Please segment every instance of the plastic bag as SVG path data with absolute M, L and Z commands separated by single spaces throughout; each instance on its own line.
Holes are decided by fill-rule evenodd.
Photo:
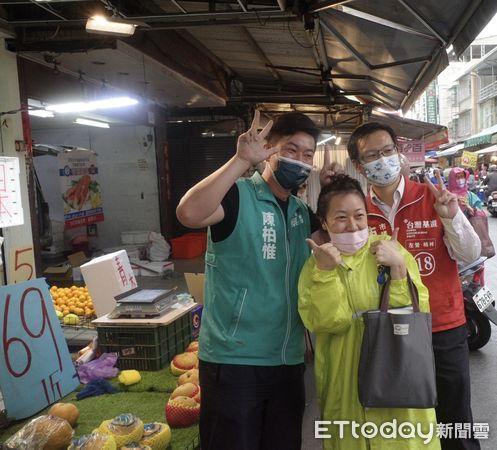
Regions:
M 100 378 L 113 378 L 117 376 L 119 369 L 113 366 L 116 364 L 118 357 L 118 353 L 104 353 L 97 359 L 77 366 L 78 375 L 81 383 L 86 384 L 95 379 Z
M 114 437 L 110 435 L 97 432 L 94 432 L 88 435 L 84 435 L 77 439 L 73 439 L 72 443 L 68 450 L 75 450 L 95 448 L 102 448 L 106 445 L 110 447 L 116 448 Z
M 168 259 L 170 254 L 170 246 L 162 235 L 154 232 L 150 232 L 149 236 L 150 244 L 148 252 L 148 258 L 152 261 L 164 261 Z
M 54 416 L 43 415 L 34 419 L 25 425 L 3 444 L 3 448 L 7 449 L 24 450 L 42 450 L 45 446 L 53 448 L 67 448 L 74 434 L 73 430 L 69 423 L 64 419 Z

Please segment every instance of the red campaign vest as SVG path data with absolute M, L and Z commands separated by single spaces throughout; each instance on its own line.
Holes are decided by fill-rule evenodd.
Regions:
M 463 325 L 466 321 L 465 317 L 463 297 L 458 274 L 457 264 L 449 255 L 443 240 L 443 226 L 439 217 L 433 206 L 435 199 L 432 193 L 426 185 L 405 179 L 405 186 L 404 193 L 394 220 L 394 227 L 399 228 L 398 241 L 413 255 L 417 262 L 423 282 L 429 290 L 429 298 L 432 317 L 432 332 L 442 331 Z M 369 195 L 367 199 L 368 215 L 368 224 L 372 234 L 392 234 L 392 228 L 383 213 L 371 200 Z

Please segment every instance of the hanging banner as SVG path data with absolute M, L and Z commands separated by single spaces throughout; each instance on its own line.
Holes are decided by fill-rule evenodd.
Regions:
M 37 279 L 32 281 L 0 287 L 0 321 L 3 337 L 0 341 L 0 386 L 7 415 L 11 419 L 22 419 L 33 415 L 70 393 L 80 384 L 58 319 L 57 318 L 48 287 L 44 279 Z
M 0 228 L 4 228 L 12 226 L 21 225 L 24 223 L 19 174 L 19 159 L 16 157 L 0 157 Z
M 461 158 L 461 166 L 466 167 L 476 168 L 477 164 L 478 156 L 478 154 L 468 151 L 463 151 Z
M 399 140 L 398 144 L 399 148 L 399 152 L 404 154 L 408 159 L 410 163 L 411 167 L 418 166 L 424 166 L 425 162 L 425 150 L 423 140 L 405 140 L 401 141 Z
M 100 186 L 97 180 L 98 169 L 96 161 L 96 156 L 94 152 L 82 149 L 81 150 L 67 151 L 58 155 L 59 174 L 61 179 L 62 197 L 64 204 L 64 212 L 65 228 L 67 229 L 85 226 L 92 223 L 104 221 L 104 218 Z

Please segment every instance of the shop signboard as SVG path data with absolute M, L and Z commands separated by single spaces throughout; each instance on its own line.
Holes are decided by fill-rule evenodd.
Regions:
M 12 226 L 21 225 L 24 223 L 19 174 L 20 172 L 18 157 L 0 157 L 0 228 L 4 228 Z
M 425 138 L 425 151 L 436 150 L 440 146 L 449 142 L 448 135 L 448 130 L 444 127 L 443 129 L 433 134 L 431 134 Z
M 423 141 L 419 140 L 407 140 L 403 141 L 399 141 L 399 151 L 405 155 L 408 159 L 411 167 L 420 166 L 424 166 L 425 162 L 425 150 Z
M 426 115 L 428 123 L 438 123 L 438 106 L 437 87 L 437 83 L 434 79 L 428 86 L 426 93 Z
M 71 392 L 80 384 L 58 319 L 52 304 L 52 298 L 44 278 L 29 281 L 0 287 L 0 321 L 3 337 L 0 341 L 0 387 L 8 417 L 12 419 L 22 419 L 33 415 Z
M 447 157 L 440 157 L 439 159 L 438 157 L 438 162 L 437 166 L 444 169 L 449 167 L 449 161 Z
M 59 174 L 61 182 L 62 197 L 64 204 L 64 214 L 65 228 L 67 229 L 85 226 L 94 223 L 104 221 L 104 216 L 102 204 L 102 197 L 99 184 L 97 180 L 98 169 L 95 152 L 81 149 L 59 153 L 58 160 Z
M 476 168 L 477 164 L 478 155 L 472 152 L 468 151 L 463 151 L 461 158 L 461 166 L 464 167 L 469 167 Z

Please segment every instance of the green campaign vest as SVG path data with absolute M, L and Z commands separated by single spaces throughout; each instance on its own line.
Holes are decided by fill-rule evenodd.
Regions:
M 269 366 L 302 363 L 304 355 L 304 328 L 297 310 L 297 287 L 300 271 L 309 255 L 309 250 L 305 240 L 310 234 L 310 220 L 307 206 L 294 196 L 290 196 L 286 222 L 280 207 L 265 181 L 257 172 L 252 178 L 237 180 L 239 195 L 239 210 L 237 222 L 231 236 L 220 242 L 212 242 L 209 229 L 208 247 L 205 258 L 206 266 L 206 276 L 199 356 L 204 361 L 219 363 Z

